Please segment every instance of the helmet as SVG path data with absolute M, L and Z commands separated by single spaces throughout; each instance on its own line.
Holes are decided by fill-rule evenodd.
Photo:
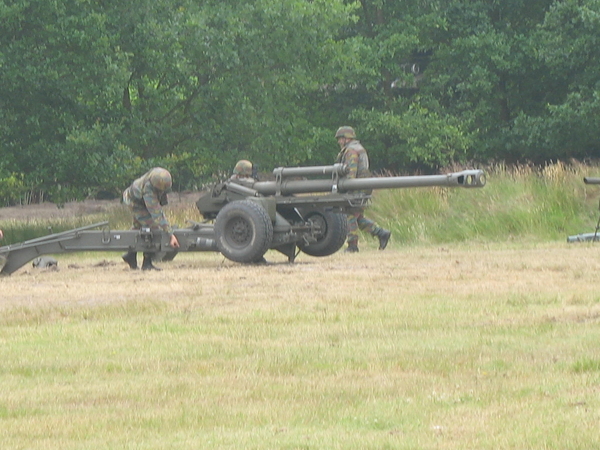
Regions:
M 353 128 L 348 126 L 341 126 L 337 131 L 335 135 L 336 140 L 337 139 L 341 137 L 352 139 L 356 139 L 356 135 L 355 132 Z
M 156 167 L 151 170 L 149 179 L 152 186 L 158 190 L 168 192 L 171 190 L 172 184 L 172 178 L 170 172 L 164 168 Z
M 236 164 L 233 171 L 233 174 L 239 176 L 244 176 L 251 177 L 252 175 L 253 166 L 251 162 L 247 160 L 241 160 L 236 163 Z

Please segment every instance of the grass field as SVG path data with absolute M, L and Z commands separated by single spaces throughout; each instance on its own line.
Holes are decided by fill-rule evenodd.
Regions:
M 28 266 L 9 277 L 0 277 L 0 440 L 2 449 L 558 449 L 591 449 L 600 446 L 600 244 L 566 244 L 564 240 L 545 242 L 461 243 L 394 246 L 379 253 L 370 240 L 357 255 L 338 254 L 320 259 L 301 255 L 293 266 L 277 253 L 267 252 L 268 266 L 241 266 L 214 254 L 184 254 L 161 266 L 166 270 L 152 273 L 128 270 L 115 253 L 59 255 L 59 271 L 35 270 Z

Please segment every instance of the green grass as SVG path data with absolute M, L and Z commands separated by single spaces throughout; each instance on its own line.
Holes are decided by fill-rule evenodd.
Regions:
M 0 281 L 13 294 L 0 305 L 0 439 L 3 449 L 305 449 L 590 449 L 598 443 L 600 365 L 596 249 L 590 244 L 572 246 L 562 246 L 454 244 L 443 248 L 418 246 L 383 252 L 368 249 L 355 257 L 341 254 L 321 259 L 301 259 L 296 265 L 278 264 L 248 267 L 225 262 L 216 255 L 182 255 L 159 273 L 130 272 L 119 265 L 95 269 L 99 255 L 67 255 L 59 272 L 22 271 Z M 80 268 L 68 269 L 69 262 L 76 262 Z
M 121 205 L 117 205 L 107 213 L 109 214 L 90 214 L 48 219 L 43 219 L 35 217 L 29 218 L 25 220 L 18 220 L 14 219 L 8 220 L 0 220 L 0 229 L 3 229 L 5 240 L 1 243 L 4 245 L 21 242 L 55 233 L 59 233 L 81 227 L 86 227 L 96 223 L 108 221 L 109 225 L 112 229 L 129 229 L 131 225 L 131 219 L 129 214 Z

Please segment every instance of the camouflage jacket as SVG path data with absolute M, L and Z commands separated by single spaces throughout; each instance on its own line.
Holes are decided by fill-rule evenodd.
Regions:
M 352 140 L 342 148 L 335 162 L 347 165 L 349 172 L 346 176 L 348 178 L 364 178 L 370 176 L 369 163 L 367 152 L 358 140 Z
M 254 184 L 257 180 L 255 178 L 247 176 L 242 176 L 234 174 L 228 179 L 232 182 L 249 188 L 252 188 Z
M 166 192 L 157 189 L 150 183 L 151 170 L 133 182 L 130 187 L 125 190 L 123 194 L 124 203 L 129 206 L 132 203 L 139 207 L 145 207 L 150 215 L 155 225 L 170 234 L 173 234 L 173 230 L 165 216 L 162 207 L 168 203 Z

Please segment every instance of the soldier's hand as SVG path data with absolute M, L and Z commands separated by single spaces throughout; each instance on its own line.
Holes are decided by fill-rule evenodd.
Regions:
M 175 235 L 171 235 L 170 240 L 170 246 L 174 248 L 179 248 L 180 246 L 180 245 L 176 236 Z
M 0 228 L 0 239 L 4 238 L 3 237 L 3 232 Z

